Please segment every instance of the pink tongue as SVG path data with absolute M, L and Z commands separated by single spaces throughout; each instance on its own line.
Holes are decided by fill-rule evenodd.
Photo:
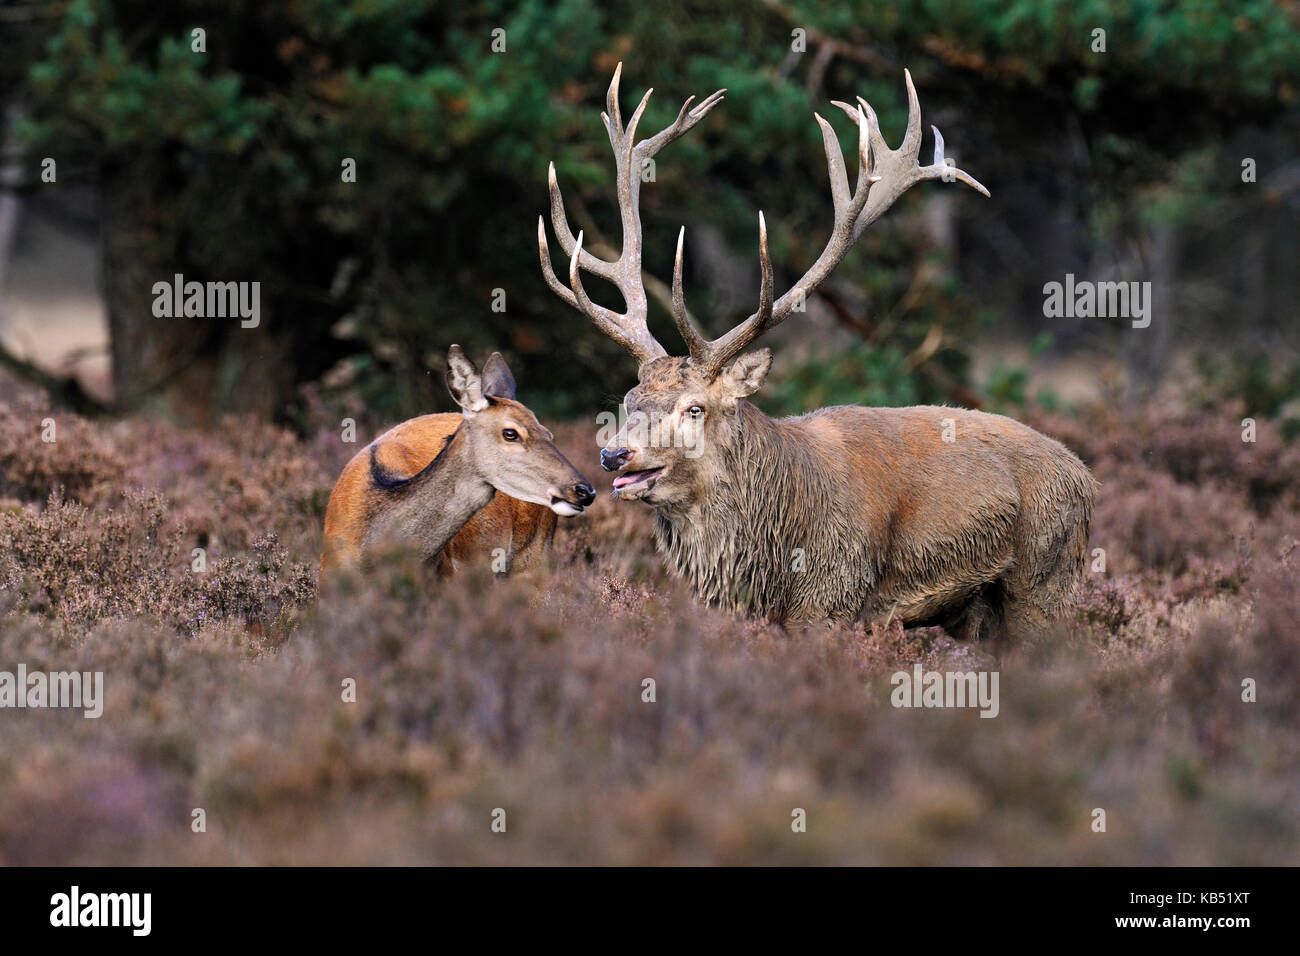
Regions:
M 646 475 L 646 471 L 640 471 L 636 472 L 631 472 L 620 475 L 616 477 L 613 483 L 613 487 L 617 489 L 634 483 Z

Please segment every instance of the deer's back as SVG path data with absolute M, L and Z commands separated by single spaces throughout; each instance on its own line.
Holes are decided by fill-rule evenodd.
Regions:
M 786 434 L 795 433 L 814 447 L 819 464 L 831 472 L 862 476 L 878 487 L 907 495 L 926 494 L 942 498 L 979 499 L 987 492 L 1004 496 L 1011 486 L 1030 489 L 1064 476 L 1092 481 L 1087 469 L 1075 455 L 1058 442 L 1017 421 L 1001 415 L 944 406 L 878 407 L 838 406 L 778 422 Z
M 405 478 L 417 474 L 437 456 L 460 424 L 463 416 L 457 413 L 436 413 L 410 419 L 390 429 L 356 454 L 345 466 L 331 494 L 325 517 L 322 571 L 359 561 L 363 536 L 372 519 L 384 505 L 386 490 L 375 482 L 372 472 L 371 448 L 375 448 L 374 461 L 388 478 Z M 520 570 L 535 562 L 554 534 L 556 518 L 549 509 L 496 492 L 488 505 L 473 515 L 440 553 L 435 563 L 440 573 L 449 574 L 462 562 L 491 560 L 494 549 L 501 548 L 513 556 L 512 567 Z
M 1005 416 L 948 407 L 869 408 L 851 406 L 830 408 L 777 423 L 780 429 L 807 448 L 807 480 L 830 483 L 824 490 L 829 510 L 842 514 L 840 553 L 856 553 L 851 578 L 842 580 L 845 601 L 852 592 L 874 594 L 885 607 L 913 608 L 907 617 L 921 618 L 970 586 L 992 580 L 1014 566 L 1033 576 L 1032 562 L 1051 559 L 1080 524 L 1086 530 L 1096 484 L 1086 466 L 1062 444 Z

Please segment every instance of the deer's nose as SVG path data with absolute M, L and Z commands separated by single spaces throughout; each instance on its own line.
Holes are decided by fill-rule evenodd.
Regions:
M 621 448 L 614 450 L 602 449 L 600 456 L 601 467 L 607 471 L 615 471 L 622 467 L 632 457 L 632 452 L 626 448 Z
M 593 503 L 595 499 L 595 491 L 593 486 L 584 480 L 577 483 L 573 486 L 573 493 L 577 504 L 585 507 Z

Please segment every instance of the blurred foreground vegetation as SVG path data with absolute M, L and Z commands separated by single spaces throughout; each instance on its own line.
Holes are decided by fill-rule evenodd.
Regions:
M 443 583 L 399 559 L 326 596 L 313 588 L 324 500 L 344 454 L 332 422 L 319 422 L 309 441 L 247 417 L 208 433 L 140 415 L 109 428 L 54 410 L 47 397 L 0 379 L 0 660 L 39 670 L 103 670 L 106 708 L 98 721 L 67 711 L 9 711 L 0 723 L 0 864 L 527 864 L 560 863 L 1294 865 L 1300 861 L 1300 726 L 1293 717 L 1299 686 L 1300 453 L 1265 419 L 1253 445 L 1240 441 L 1240 405 L 1166 396 L 1132 416 L 1101 405 L 1074 419 L 1035 414 L 1032 423 L 1076 448 L 1101 481 L 1090 546 L 1106 550 L 1105 570 L 1089 572 L 1079 609 L 1056 629 L 995 656 L 989 646 L 956 642 L 938 629 L 780 628 L 702 608 L 653 551 L 649 509 L 615 500 L 599 472 L 601 497 L 585 517 L 561 522 L 554 573 L 497 580 L 480 570 Z M 924 669 L 1000 672 L 1000 713 L 992 720 L 970 710 L 895 710 L 889 703 L 891 673 Z M 589 426 L 557 427 L 557 440 L 576 462 L 591 455 Z M 59 415 L 59 442 L 33 443 L 31 422 Z M 192 808 L 206 809 L 207 833 L 190 831 Z M 207 549 L 207 571 L 191 571 L 191 548 Z M 792 808 L 807 811 L 807 833 L 791 832 Z M 489 829 L 496 807 L 507 811 L 507 834 Z M 1095 807 L 1107 810 L 1107 832 L 1091 831 Z M 1257 702 L 1242 702 L 1243 679 L 1257 682 Z M 642 701 L 644 677 L 656 680 L 656 702 Z M 341 700 L 344 679 L 356 680 L 356 703 Z

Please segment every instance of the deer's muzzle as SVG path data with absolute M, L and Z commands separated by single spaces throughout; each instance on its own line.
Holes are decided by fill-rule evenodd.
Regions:
M 614 450 L 604 449 L 600 452 L 600 462 L 603 469 L 609 472 L 616 471 L 625 465 L 632 455 L 632 451 L 626 448 L 619 448 Z

